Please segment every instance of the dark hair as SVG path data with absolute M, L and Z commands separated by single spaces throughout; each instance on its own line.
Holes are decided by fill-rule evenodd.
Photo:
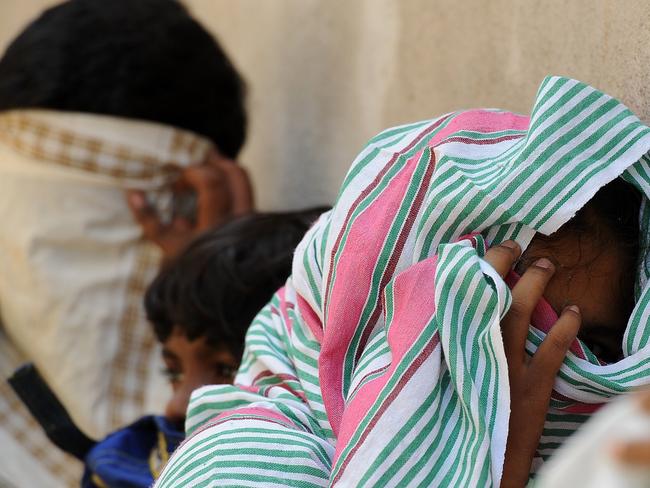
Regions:
M 627 266 L 633 270 L 636 266 L 636 262 L 639 252 L 639 215 L 641 203 L 641 195 L 635 187 L 621 179 L 617 178 L 600 189 L 586 205 L 578 211 L 574 217 L 553 234 L 549 236 L 537 235 L 536 239 L 544 246 L 550 248 L 561 244 L 568 236 L 577 235 L 579 239 L 585 236 L 596 242 L 602 247 L 613 245 L 625 248 L 628 261 Z
M 239 75 L 215 39 L 176 0 L 70 0 L 47 10 L 27 27 L 10 45 L 0 61 L 0 111 L 23 108 L 38 108 L 95 113 L 147 120 L 179 127 L 206 136 L 228 157 L 236 157 L 245 139 L 246 119 L 244 104 L 245 86 Z
M 187 247 L 185 251 L 163 268 L 146 292 L 144 301 L 147 317 L 152 324 L 158 340 L 165 342 L 175 326 L 181 328 L 190 341 L 204 336 L 213 346 L 224 345 L 237 357 L 241 356 L 246 330 L 255 316 L 290 275 L 294 250 L 310 226 L 326 208 L 315 208 L 301 211 L 282 213 L 260 213 L 238 218 L 200 236 Z
M 614 362 L 622 357 L 621 345 L 627 319 L 632 312 L 635 302 L 635 276 L 640 254 L 646 251 L 641 248 L 639 218 L 642 197 L 639 191 L 630 184 L 619 178 L 601 188 L 589 202 L 570 220 L 557 231 L 549 236 L 538 234 L 523 255 L 516 268 L 519 274 L 540 257 L 546 257 L 556 261 L 556 266 L 563 268 L 569 279 L 566 286 L 571 287 L 571 278 L 580 268 L 590 273 L 592 268 L 604 254 L 614 252 L 619 260 L 616 267 L 619 271 L 616 276 L 609 277 L 613 302 L 620 307 L 621 319 L 620 323 L 613 324 L 614 341 L 603 337 L 601 330 L 582 327 L 578 335 L 599 358 L 607 362 Z M 566 255 L 567 249 L 574 249 L 573 254 Z

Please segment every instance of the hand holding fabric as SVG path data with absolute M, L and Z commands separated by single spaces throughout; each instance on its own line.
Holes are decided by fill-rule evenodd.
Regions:
M 508 366 L 511 400 L 511 413 L 502 482 L 501 487 L 520 487 L 527 483 L 533 458 L 542 433 L 556 375 L 570 346 L 577 336 L 581 321 L 579 309 L 575 306 L 567 306 L 534 355 L 530 358 L 525 351 L 525 344 L 532 313 L 553 275 L 555 268 L 549 260 L 542 258 L 529 267 L 512 290 L 512 305 L 501 322 L 503 339 Z M 503 278 L 511 270 L 522 251 L 514 241 L 508 241 L 488 250 L 484 258 Z
M 196 194 L 196 204 L 195 215 L 175 214 L 170 223 L 164 223 L 153 207 L 147 203 L 144 192 L 137 190 L 128 190 L 127 195 L 128 204 L 135 219 L 142 228 L 143 236 L 158 246 L 162 251 L 165 260 L 176 255 L 197 235 L 224 222 L 227 218 L 246 214 L 253 210 L 253 192 L 248 174 L 245 169 L 231 160 L 219 155 L 216 151 L 212 151 L 203 164 L 184 168 L 172 189 L 174 196 Z

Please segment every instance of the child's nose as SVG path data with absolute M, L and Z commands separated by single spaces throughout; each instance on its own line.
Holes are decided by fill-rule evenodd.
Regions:
M 167 419 L 182 426 L 185 420 L 186 413 L 191 395 L 193 391 L 209 383 L 211 378 L 203 372 L 196 373 L 190 372 L 185 374 L 182 382 L 176 388 L 165 409 L 165 415 Z
M 172 397 L 167 404 L 165 410 L 165 416 L 168 420 L 181 426 L 184 423 L 190 395 L 192 390 L 185 387 L 181 387 L 174 392 Z

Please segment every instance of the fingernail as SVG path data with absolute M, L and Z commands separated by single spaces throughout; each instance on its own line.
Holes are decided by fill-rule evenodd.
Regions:
M 550 260 L 546 258 L 542 258 L 537 260 L 534 264 L 537 267 L 544 269 L 550 269 L 554 266 L 553 265 Z
M 580 314 L 580 310 L 578 306 L 576 305 L 571 305 L 567 307 L 566 306 L 565 310 L 569 310 L 572 311 L 577 314 Z

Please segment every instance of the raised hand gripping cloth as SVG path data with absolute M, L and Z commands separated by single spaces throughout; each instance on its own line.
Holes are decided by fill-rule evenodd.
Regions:
M 641 212 L 642 249 L 649 250 L 647 198 L 650 193 L 650 129 L 617 100 L 575 80 L 550 76 L 541 83 L 530 118 L 498 110 L 469 110 L 387 130 L 372 139 L 353 163 L 332 211 L 323 215 L 298 247 L 290 280 L 253 322 L 247 337 L 247 350 L 234 386 L 208 386 L 193 393 L 186 424 L 188 439 L 171 459 L 157 484 L 161 487 L 191 486 L 499 486 L 508 431 L 509 397 L 507 367 L 500 332 L 500 319 L 510 305 L 508 286 L 481 258 L 487 244 L 515 238 L 525 250 L 535 233 L 551 234 L 574 215 L 600 188 L 620 175 L 644 194 Z M 582 344 L 575 343 L 561 368 L 533 470 L 603 402 L 650 381 L 648 259 L 644 254 L 638 274 L 636 304 L 623 343 L 624 360 L 604 366 Z M 526 348 L 533 354 L 544 336 L 544 330 L 532 324 Z

